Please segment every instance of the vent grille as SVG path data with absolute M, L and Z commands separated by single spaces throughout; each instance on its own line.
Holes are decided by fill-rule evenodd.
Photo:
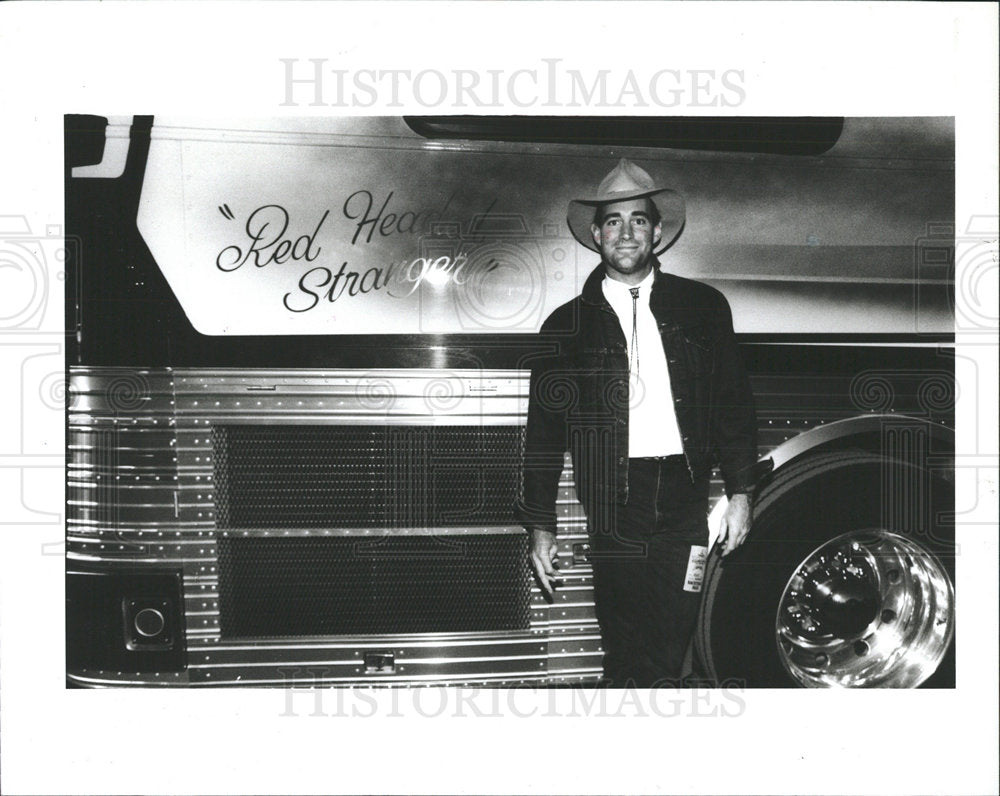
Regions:
M 519 490 L 524 428 L 520 426 L 404 426 L 215 426 L 213 433 L 218 528 L 426 528 L 516 524 L 512 510 Z
M 527 630 L 530 622 L 530 584 L 527 535 L 521 533 L 507 534 L 405 537 L 401 536 L 261 539 L 225 537 L 219 539 L 220 632 L 223 638 Z

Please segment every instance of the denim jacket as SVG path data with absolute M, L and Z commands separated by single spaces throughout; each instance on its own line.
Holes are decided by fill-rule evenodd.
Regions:
M 556 530 L 555 503 L 565 450 L 571 453 L 576 491 L 593 529 L 614 505 L 628 501 L 628 404 L 629 398 L 627 344 L 617 317 L 605 298 L 601 286 L 605 271 L 603 263 L 590 274 L 579 296 L 555 310 L 541 326 L 539 353 L 532 361 L 523 476 L 523 494 L 516 507 L 517 519 L 529 529 Z M 708 475 L 718 463 L 728 494 L 751 491 L 754 465 L 757 457 L 757 429 L 753 398 L 735 341 L 729 304 L 720 292 L 702 283 L 660 272 L 656 263 L 649 308 L 657 322 L 667 361 L 674 405 L 663 410 L 675 412 L 688 470 L 693 480 Z

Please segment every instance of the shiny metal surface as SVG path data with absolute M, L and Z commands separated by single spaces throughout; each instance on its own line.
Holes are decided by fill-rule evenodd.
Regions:
M 530 631 L 512 636 L 499 635 L 297 639 L 295 645 L 274 639 L 223 645 L 219 624 L 218 539 L 224 534 L 251 536 L 274 533 L 276 529 L 225 529 L 217 526 L 212 432 L 214 424 L 258 424 L 515 425 L 524 422 L 527 402 L 527 371 L 353 370 L 287 369 L 282 370 L 85 368 L 71 366 L 67 478 L 67 559 L 123 572 L 140 567 L 177 566 L 183 571 L 185 631 L 191 667 L 185 673 L 71 672 L 71 679 L 93 685 L 180 685 L 281 684 L 290 675 L 319 683 L 360 684 L 376 679 L 356 670 L 355 651 L 395 648 L 401 669 L 377 681 L 402 685 L 429 682 L 492 684 L 594 682 L 600 677 L 602 650 L 594 609 L 591 567 L 573 549 L 588 542 L 585 517 L 573 490 L 571 462 L 566 459 L 558 496 L 560 584 L 550 605 L 533 585 Z M 849 404 L 815 403 L 817 390 L 839 395 L 841 385 L 806 383 L 800 388 L 755 377 L 757 394 L 780 395 L 761 407 L 760 427 L 762 447 L 795 446 L 786 459 L 807 452 L 809 441 L 823 442 L 839 432 L 879 426 L 887 417 L 872 415 L 842 425 L 831 422 L 858 411 Z M 396 534 L 520 534 L 519 526 L 394 528 Z M 291 536 L 378 535 L 379 528 L 281 528 L 277 533 Z M 428 641 L 445 652 L 429 657 L 412 652 Z M 802 432 L 825 422 L 816 434 Z
M 875 333 L 913 331 L 912 285 L 919 284 L 921 331 L 951 331 L 947 272 L 929 266 L 914 270 L 914 246 L 927 238 L 928 222 L 954 217 L 954 128 L 948 118 L 847 118 L 838 144 L 823 156 L 808 157 L 633 147 L 626 148 L 499 141 L 431 141 L 414 134 L 401 118 L 289 119 L 231 121 L 221 130 L 216 120 L 157 116 L 152 129 L 138 224 L 144 239 L 196 327 L 212 335 L 321 334 L 407 332 L 534 332 L 551 310 L 573 296 L 594 264 L 565 232 L 566 198 L 587 195 L 613 158 L 625 154 L 681 191 L 696 212 L 669 260 L 673 273 L 710 282 L 727 293 L 738 332 L 828 333 L 832 328 Z M 486 264 L 496 254 L 504 269 L 470 271 L 485 290 L 460 291 L 446 281 L 425 291 L 426 301 L 387 299 L 380 290 L 327 303 L 337 321 L 324 323 L 319 310 L 302 311 L 290 324 L 280 299 L 295 287 L 302 270 L 288 280 L 265 268 L 247 282 L 214 268 L 192 269 L 191 262 L 213 262 L 222 248 L 235 242 L 229 221 L 178 199 L 197 193 L 208 207 L 223 202 L 248 210 L 270 201 L 289 210 L 292 228 L 310 232 L 325 209 L 333 210 L 316 239 L 323 251 L 314 265 L 336 270 L 349 254 L 349 270 L 360 272 L 430 252 L 450 253 L 455 242 L 465 243 L 474 263 Z M 440 211 L 441 224 L 429 227 L 422 241 L 407 231 L 365 238 L 364 249 L 353 246 L 358 211 L 341 212 L 348 197 L 361 188 L 375 193 L 372 214 L 389 195 L 388 214 Z M 491 216 L 520 220 L 485 238 L 468 234 L 487 207 Z M 171 217 L 189 233 L 183 243 L 162 220 Z M 734 223 L 753 207 L 754 223 Z M 899 212 L 899 196 L 907 196 L 907 213 Z M 213 300 L 217 295 L 231 296 L 223 305 Z M 843 211 L 861 206 L 864 214 Z
M 573 545 L 586 541 L 585 519 L 574 494 L 568 461 L 559 492 L 560 549 L 564 584 L 551 605 L 532 584 L 528 631 L 267 639 L 227 642 L 220 634 L 219 537 L 310 536 L 374 537 L 388 532 L 399 536 L 522 534 L 523 528 L 508 525 L 451 527 L 223 529 L 218 526 L 212 427 L 217 424 L 444 425 L 523 425 L 527 400 L 527 371 L 355 370 L 288 370 L 71 368 L 69 389 L 67 558 L 111 571 L 134 571 L 143 567 L 176 566 L 182 570 L 188 665 L 185 672 L 69 671 L 69 680 L 86 686 L 185 686 L 327 684 L 335 685 L 508 684 L 594 682 L 600 677 L 602 650 L 595 617 L 590 565 L 570 566 Z M 392 650 L 394 671 L 366 672 L 363 655 L 373 650 Z
M 162 631 L 165 625 L 165 619 L 162 613 L 156 609 L 146 608 L 137 613 L 134 620 L 134 626 L 136 631 L 143 636 L 147 637 L 151 637 L 155 636 Z
M 818 547 L 803 560 L 783 591 L 776 617 L 776 641 L 781 661 L 790 675 L 805 687 L 890 687 L 909 688 L 918 686 L 934 673 L 952 641 L 955 623 L 954 588 L 940 560 L 915 541 L 878 529 L 845 533 Z

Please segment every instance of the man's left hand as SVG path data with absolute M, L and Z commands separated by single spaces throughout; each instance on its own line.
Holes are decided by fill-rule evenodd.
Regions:
M 743 493 L 732 494 L 728 502 L 728 505 L 721 523 L 718 541 L 722 548 L 722 555 L 726 556 L 739 547 L 744 541 L 749 531 L 752 521 L 752 502 L 749 494 Z

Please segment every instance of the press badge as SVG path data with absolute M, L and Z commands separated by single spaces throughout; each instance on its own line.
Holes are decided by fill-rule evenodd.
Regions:
M 706 546 L 692 545 L 689 557 L 683 590 L 690 592 L 701 592 L 704 578 L 708 549 Z

